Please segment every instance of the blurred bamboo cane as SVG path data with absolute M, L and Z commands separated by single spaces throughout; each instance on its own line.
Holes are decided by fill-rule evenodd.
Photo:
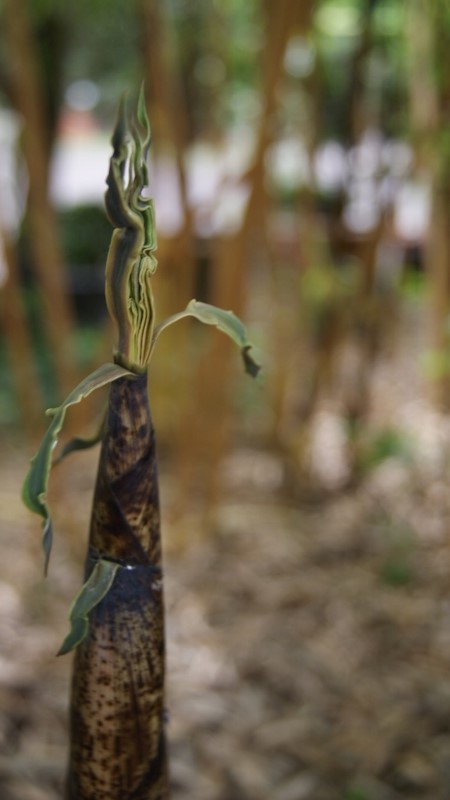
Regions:
M 23 151 L 29 179 L 29 198 L 28 202 L 32 252 L 42 308 L 42 322 L 51 352 L 56 384 L 63 397 L 78 377 L 78 371 L 73 359 L 67 356 L 73 342 L 74 312 L 69 296 L 54 210 L 48 197 L 48 160 L 47 129 L 44 110 L 45 106 L 27 3 L 22 0 L 7 0 L 4 5 L 4 25 L 8 50 L 8 63 L 11 87 L 15 107 L 23 119 Z

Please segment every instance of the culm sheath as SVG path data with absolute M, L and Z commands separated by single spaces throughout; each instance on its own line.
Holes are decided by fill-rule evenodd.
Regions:
M 159 503 L 154 429 L 152 424 L 147 395 L 147 374 L 143 373 L 137 377 L 120 379 L 111 385 L 108 412 L 103 438 L 92 515 L 86 571 L 88 577 L 98 558 L 115 560 L 120 565 L 111 589 L 91 613 L 88 635 L 76 650 L 71 705 L 71 748 L 66 793 L 67 800 L 165 800 L 168 796 L 168 787 L 164 730 L 164 626 Z

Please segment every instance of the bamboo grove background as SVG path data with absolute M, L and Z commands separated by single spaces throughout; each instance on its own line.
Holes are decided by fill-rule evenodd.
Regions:
M 5 140 L 12 125 L 14 176 L 4 176 L 0 216 L 4 266 L 1 289 L 2 419 L 34 437 L 42 424 L 42 409 L 63 396 L 79 375 L 82 362 L 94 363 L 110 342 L 99 292 L 99 271 L 108 235 L 100 209 L 60 209 L 48 193 L 56 149 L 69 124 L 88 125 L 88 112 L 70 110 L 67 90 L 75 80 L 94 80 L 100 96 L 92 112 L 99 130 L 109 130 L 116 97 L 145 78 L 153 133 L 157 216 L 159 195 L 175 219 L 159 228 L 158 296 L 161 309 L 169 312 L 194 296 L 234 309 L 253 326 L 255 343 L 264 354 L 264 389 L 235 388 L 235 373 L 229 346 L 215 339 L 211 349 L 192 326 L 171 340 L 155 368 L 154 381 L 162 442 L 173 453 L 182 487 L 192 482 L 212 498 L 221 455 L 237 432 L 235 412 L 239 405 L 241 428 L 284 451 L 289 471 L 303 473 L 306 430 L 324 396 L 338 398 L 338 409 L 354 439 L 370 415 L 372 368 L 381 351 L 395 346 L 397 322 L 414 281 L 426 313 L 420 370 L 440 408 L 448 405 L 449 226 L 448 221 L 448 3 L 392 0 L 342 2 L 155 2 L 79 4 L 75 11 L 57 2 L 27 2 L 2 3 L 1 87 Z M 396 219 L 399 197 L 409 191 L 411 220 L 404 233 Z M 425 210 L 415 223 L 414 191 Z M 352 364 L 345 372 L 342 353 L 352 351 Z M 192 176 L 195 157 L 200 165 L 197 186 Z
M 150 171 L 158 232 L 158 270 L 153 280 L 158 321 L 184 307 L 192 297 L 235 311 L 245 321 L 262 374 L 253 382 L 245 376 L 235 348 L 219 333 L 185 320 L 162 337 L 148 376 L 160 461 L 167 618 L 169 741 L 173 800 L 446 800 L 450 795 L 450 655 L 448 573 L 450 569 L 449 426 L 450 312 L 450 8 L 448 0 L 221 0 L 79 0 L 0 0 L 0 607 L 0 795 L 6 800 L 55 800 L 61 796 L 66 762 L 70 657 L 53 657 L 67 632 L 67 607 L 79 587 L 98 452 L 77 453 L 53 471 L 49 492 L 57 534 L 49 579 L 43 582 L 39 532 L 20 502 L 20 486 L 47 422 L 43 410 L 59 404 L 81 377 L 110 359 L 114 339 L 103 300 L 104 265 L 111 233 L 102 205 L 118 98 L 127 91 L 132 106 L 143 78 L 153 134 Z M 67 414 L 67 434 L 95 435 L 104 410 L 103 398 L 94 396 Z

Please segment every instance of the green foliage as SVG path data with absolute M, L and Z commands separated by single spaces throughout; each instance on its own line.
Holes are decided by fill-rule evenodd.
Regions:
M 308 269 L 301 275 L 301 289 L 304 300 L 308 308 L 317 309 L 335 300 L 341 286 L 339 273 L 333 268 L 327 265 L 318 264 Z
M 171 0 L 160 7 L 167 20 L 169 59 L 181 82 L 188 106 L 188 117 L 202 122 L 218 111 L 220 123 L 245 121 L 256 116 L 261 105 L 260 92 L 266 28 L 264 5 L 256 0 L 218 0 L 212 3 L 207 0 Z M 118 93 L 139 81 L 143 71 L 142 60 L 143 46 L 138 4 L 111 0 L 82 0 L 78 3 L 63 3 L 59 0 L 37 0 L 29 5 L 36 31 L 47 20 L 56 19 L 61 30 L 61 50 L 62 88 L 75 80 L 88 78 L 100 84 L 102 90 L 98 111 L 109 126 Z M 347 135 L 347 98 L 352 77 L 351 60 L 363 34 L 368 4 L 359 0 L 320 0 L 315 5 L 314 21 L 311 39 L 323 95 L 320 106 L 325 128 L 320 135 Z M 395 100 L 394 105 L 382 110 L 385 124 L 390 131 L 404 123 L 404 99 L 407 93 L 404 30 L 405 4 L 400 0 L 378 0 L 371 16 L 371 46 L 363 76 L 370 93 Z M 216 63 L 222 76 L 214 87 L 213 71 L 200 67 L 211 62 Z M 297 99 L 302 85 L 298 80 L 295 92 Z M 51 69 L 46 80 L 51 81 Z
M 393 588 L 401 588 L 410 586 L 416 578 L 416 563 L 417 543 L 415 533 L 407 523 L 385 513 L 381 518 L 377 527 L 378 548 L 380 555 L 378 571 L 380 580 Z
M 383 126 L 388 134 L 397 135 L 405 130 L 406 123 L 407 73 L 405 40 L 403 34 L 405 26 L 405 8 L 402 0 L 380 0 L 369 14 L 369 4 L 358 0 L 323 0 L 317 4 L 314 20 L 315 41 L 324 96 L 321 105 L 323 110 L 322 135 L 347 139 L 351 134 L 349 127 L 351 120 L 349 101 L 353 77 L 353 60 L 367 28 L 370 32 L 371 45 L 363 59 L 362 78 L 367 86 L 373 103 L 376 97 L 381 110 Z
M 18 407 L 14 395 L 14 388 L 11 375 L 8 364 L 7 353 L 2 339 L 0 337 L 0 373 L 1 377 L 0 386 L 0 427 L 15 425 L 19 423 Z
M 177 34 L 177 44 L 179 49 L 181 69 L 190 70 L 193 52 L 204 50 L 211 52 L 218 49 L 217 45 L 221 42 L 226 44 L 228 82 L 248 85 L 259 80 L 258 60 L 254 58 L 256 53 L 261 50 L 263 42 L 263 17 L 259 0 L 222 0 L 213 4 L 207 0 L 199 0 L 195 2 L 170 2 L 170 21 Z M 220 29 L 212 24 L 211 18 L 220 19 L 221 25 Z
M 344 800 L 374 800 L 374 795 L 372 791 L 361 786 L 351 786 L 345 793 Z
M 113 583 L 116 574 L 120 566 L 119 564 L 105 559 L 100 559 L 95 565 L 89 577 L 77 594 L 72 604 L 69 617 L 71 628 L 57 655 L 63 655 L 69 652 L 80 644 L 87 634 L 89 625 L 89 614 L 107 594 Z
M 76 265 L 77 270 L 87 268 L 91 270 L 100 264 L 103 270 L 105 253 L 108 248 L 111 235 L 111 226 L 103 209 L 93 204 L 86 204 L 58 212 L 58 225 L 61 243 L 64 251 L 67 263 L 71 265 Z
M 380 577 L 383 582 L 395 588 L 400 588 L 408 586 L 415 580 L 415 571 L 414 558 L 416 550 L 416 542 L 410 530 L 395 526 L 387 532 L 386 550 L 380 568 Z
M 64 4 L 69 36 L 65 67 L 67 82 L 88 77 L 103 84 L 102 107 L 109 121 L 112 116 L 119 93 L 138 81 L 140 70 L 138 41 L 140 34 L 138 17 L 135 3 L 124 3 L 119 0 L 82 0 L 75 4 Z
M 385 428 L 377 433 L 371 440 L 366 448 L 364 458 L 364 464 L 367 469 L 371 469 L 377 466 L 384 461 L 391 458 L 396 458 L 406 462 L 410 462 L 414 453 L 414 444 L 409 436 L 394 428 Z
M 192 299 L 185 310 L 166 319 L 154 330 L 154 304 L 151 282 L 157 263 L 154 253 L 156 246 L 156 233 L 152 201 L 142 193 L 148 184 L 147 153 L 150 142 L 150 128 L 141 88 L 135 116 L 128 120 L 122 101 L 112 139 L 113 151 L 107 180 L 106 209 L 114 230 L 106 264 L 105 291 L 108 309 L 118 328 L 119 340 L 114 363 L 101 366 L 78 385 L 60 406 L 47 412 L 53 419 L 32 462 L 24 483 L 22 496 L 25 505 L 43 518 L 43 547 L 47 571 L 52 544 L 52 524 L 47 499 L 48 484 L 53 454 L 69 407 L 78 403 L 94 391 L 124 377 L 131 379 L 146 371 L 158 336 L 163 329 L 188 316 L 194 317 L 208 325 L 213 325 L 232 339 L 240 348 L 246 371 L 255 378 L 260 368 L 249 354 L 251 348 L 244 324 L 231 312 Z M 64 654 L 81 642 L 88 631 L 88 612 L 104 597 L 112 584 L 117 566 L 101 559 L 74 601 L 70 617 L 72 630 L 59 651 Z M 97 434 L 91 440 L 73 439 L 63 450 L 61 457 L 72 451 L 90 446 L 100 438 Z
M 92 363 L 92 355 L 98 347 L 101 339 L 102 333 L 101 327 L 95 324 L 87 325 L 80 325 L 74 332 L 74 351 L 77 363 L 83 367 Z
M 372 800 L 373 795 L 363 788 L 357 787 L 353 787 L 348 789 L 345 793 L 345 800 Z
M 406 264 L 406 269 L 401 280 L 400 289 L 405 298 L 412 300 L 416 302 L 425 300 L 426 284 L 426 279 L 424 273 L 417 270 L 410 264 Z
M 415 576 L 414 571 L 407 553 L 394 553 L 384 561 L 381 570 L 381 577 L 384 583 L 394 587 L 402 587 L 410 585 L 413 581 Z
M 300 291 L 301 313 L 308 321 L 311 329 L 318 342 L 333 325 L 332 319 L 345 319 L 346 311 L 355 296 L 355 292 L 358 286 L 359 276 L 352 263 L 345 264 L 337 269 L 329 263 L 314 264 L 303 273 L 300 280 Z
M 194 317 L 204 324 L 213 325 L 228 336 L 240 347 L 245 369 L 247 373 L 253 377 L 256 377 L 260 368 L 250 355 L 251 345 L 247 337 L 246 329 L 241 321 L 233 312 L 224 310 L 211 305 L 194 300 L 190 301 L 185 310 L 166 319 L 155 330 L 154 342 L 164 329 L 186 317 Z
M 75 388 L 58 408 L 48 410 L 47 414 L 53 417 L 52 421 L 31 464 L 30 468 L 25 480 L 22 493 L 23 501 L 30 510 L 40 515 L 43 519 L 43 546 L 45 561 L 45 571 L 47 571 L 52 544 L 52 526 L 50 513 L 47 503 L 48 482 L 52 464 L 52 453 L 57 444 L 67 411 L 70 406 L 78 403 L 94 391 L 121 377 L 128 376 L 133 377 L 129 371 L 115 364 L 105 364 L 86 378 Z

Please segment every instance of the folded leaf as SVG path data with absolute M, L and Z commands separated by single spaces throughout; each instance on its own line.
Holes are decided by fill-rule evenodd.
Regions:
M 46 411 L 53 418 L 37 452 L 31 462 L 30 468 L 24 482 L 22 493 L 23 500 L 29 509 L 43 516 L 43 547 L 45 558 L 45 571 L 47 571 L 52 542 L 52 530 L 51 519 L 47 502 L 47 493 L 49 477 L 52 464 L 52 453 L 57 443 L 59 434 L 62 428 L 67 409 L 72 405 L 76 404 L 94 391 L 124 376 L 135 377 L 133 373 L 116 364 L 110 363 L 102 366 L 82 381 L 68 396 L 60 407 Z

